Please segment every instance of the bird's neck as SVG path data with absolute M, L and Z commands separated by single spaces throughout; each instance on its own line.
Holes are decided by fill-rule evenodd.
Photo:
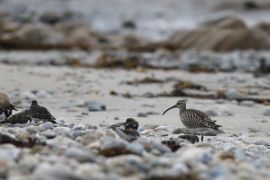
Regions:
M 186 106 L 182 106 L 179 110 L 181 115 L 183 113 L 186 111 Z

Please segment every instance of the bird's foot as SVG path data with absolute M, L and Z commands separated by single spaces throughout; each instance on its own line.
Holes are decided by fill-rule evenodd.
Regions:
M 204 136 L 202 134 L 201 138 L 201 142 L 205 141 L 204 140 Z

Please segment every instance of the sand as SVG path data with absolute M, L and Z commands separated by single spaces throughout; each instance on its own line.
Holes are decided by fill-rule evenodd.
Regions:
M 0 91 L 8 94 L 13 102 L 22 101 L 18 108 L 22 110 L 28 107 L 31 100 L 32 99 L 24 95 L 34 90 L 38 90 L 53 93 L 48 97 L 35 97 L 42 105 L 47 107 L 56 118 L 62 118 L 66 121 L 87 124 L 98 125 L 102 123 L 107 123 L 111 124 L 123 121 L 129 117 L 134 117 L 141 125 L 146 124 L 172 125 L 170 126 L 184 127 L 179 119 L 179 112 L 175 109 L 162 116 L 162 112 L 173 104 L 182 97 L 158 97 L 148 98 L 141 96 L 148 92 L 155 94 L 171 90 L 174 82 L 170 82 L 158 84 L 128 85 L 122 82 L 147 77 L 154 77 L 160 79 L 172 78 L 184 80 L 189 80 L 198 83 L 203 84 L 210 89 L 235 88 L 248 91 L 247 85 L 254 86 L 261 81 L 266 80 L 263 78 L 253 78 L 250 74 L 242 73 L 222 73 L 210 74 L 204 73 L 194 74 L 178 70 L 165 71 L 161 70 L 147 70 L 143 72 L 136 70 L 121 70 L 117 69 L 113 70 L 85 68 L 59 67 L 53 66 L 25 66 L 8 65 L 0 64 L 0 80 L 1 84 Z M 223 114 L 213 117 L 217 122 L 223 126 L 224 131 L 230 131 L 235 133 L 242 132 L 246 132 L 250 130 L 268 133 L 270 129 L 269 122 L 262 122 L 262 120 L 267 120 L 270 118 L 263 115 L 266 106 L 256 103 L 250 107 L 244 105 L 240 105 L 235 101 L 226 100 L 219 102 L 215 100 L 207 100 L 187 98 L 188 100 L 187 107 L 202 110 L 202 111 L 213 110 L 217 112 L 230 112 L 232 116 L 227 116 Z M 76 104 L 80 104 L 90 100 L 94 100 L 102 102 L 106 104 L 108 110 L 101 112 L 88 112 L 87 107 L 77 107 Z M 118 93 L 129 93 L 136 96 L 133 98 L 125 98 L 120 95 L 116 96 L 109 95 L 112 90 Z M 137 117 L 137 113 L 145 113 L 150 112 L 153 114 L 146 117 Z M 225 80 L 227 79 L 236 79 L 236 81 L 232 80 L 228 85 Z

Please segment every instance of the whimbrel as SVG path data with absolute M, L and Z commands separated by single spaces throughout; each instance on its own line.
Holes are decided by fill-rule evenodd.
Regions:
M 7 95 L 3 93 L 0 93 L 0 121 L 4 120 L 9 117 L 12 113 L 13 110 L 16 110 L 17 112 L 17 109 L 15 109 L 14 105 L 11 104 Z
M 53 122 L 51 123 L 56 123 L 55 121 L 55 117 L 53 117 L 49 111 L 44 107 L 39 105 L 38 104 L 36 100 L 33 100 L 30 108 L 30 113 L 32 120 L 38 120 L 38 121 L 40 120 L 45 122 L 46 121 Z
M 185 127 L 190 129 L 199 128 L 209 128 L 217 130 L 219 130 L 217 129 L 222 126 L 218 125 L 217 125 L 215 120 L 211 120 L 209 116 L 205 113 L 201 111 L 194 109 L 186 109 L 186 100 L 179 100 L 176 104 L 164 111 L 163 115 L 168 111 L 172 109 L 177 108 L 180 110 L 180 118 Z M 201 130 L 201 141 L 203 141 L 203 135 Z
M 23 111 L 19 113 L 13 115 L 7 119 L 1 122 L 1 124 L 10 123 L 10 124 L 14 124 L 21 123 L 19 124 L 27 123 L 29 121 L 31 122 L 30 110 L 27 110 Z

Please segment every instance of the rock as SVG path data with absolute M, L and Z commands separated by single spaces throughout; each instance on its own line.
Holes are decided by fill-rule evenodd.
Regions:
M 67 137 L 61 136 L 57 136 L 53 139 L 51 139 L 47 140 L 48 145 L 49 145 L 53 147 L 59 148 L 63 148 L 63 147 L 67 148 L 72 146 L 75 147 L 79 145 L 78 143 Z
M 234 89 L 229 89 L 225 94 L 226 98 L 229 99 L 238 99 L 242 97 L 242 94 L 238 91 Z
M 133 155 L 126 155 L 124 156 L 114 157 L 106 159 L 106 165 L 107 165 L 109 170 L 113 172 L 115 172 L 125 177 L 129 177 L 133 175 L 137 175 L 134 177 L 138 177 L 138 175 L 147 171 L 148 169 L 147 165 L 146 165 L 140 157 Z
M 124 154 L 131 154 L 132 152 L 127 147 L 127 143 L 124 141 L 120 139 L 113 139 L 115 138 L 105 136 L 105 137 L 100 138 L 100 148 L 99 153 L 105 156 L 112 157 L 112 156 L 116 156 Z
M 6 161 L 6 163 L 11 164 L 16 162 L 14 161 L 17 161 L 21 154 L 21 150 L 17 148 L 12 145 L 8 145 L 9 144 L 5 145 L 2 145 L 0 151 L 0 158 L 2 161 Z
M 139 143 L 130 143 L 129 145 L 128 143 L 127 149 L 131 151 L 133 153 L 131 154 L 142 155 L 144 151 L 144 147 Z
M 268 107 L 264 110 L 263 115 L 266 116 L 270 116 L 270 107 Z
M 28 126 L 26 130 L 30 133 L 33 134 L 35 134 L 41 131 L 43 129 L 41 127 L 37 126 L 29 125 L 31 126 Z
M 94 38 L 95 35 L 92 34 L 90 30 L 87 26 L 88 25 L 82 25 L 84 26 L 79 26 L 74 29 L 70 32 L 66 38 L 64 43 L 70 45 L 74 47 L 76 47 L 88 50 L 93 46 L 95 40 Z M 79 65 L 80 63 L 79 61 L 77 64 Z M 76 61 L 75 64 L 76 65 Z
M 85 150 L 81 148 L 75 148 L 71 147 L 70 149 L 69 147 L 65 153 L 65 156 L 69 158 L 73 158 L 80 162 L 81 163 L 91 162 L 95 162 L 97 158 L 95 154 L 91 153 L 91 151 Z
M 66 136 L 70 134 L 68 133 L 71 133 L 70 129 L 66 127 L 56 127 L 55 126 L 54 131 L 57 135 L 62 135 Z
M 171 152 L 171 149 L 165 145 L 156 140 L 152 140 L 144 139 L 140 138 L 133 142 L 135 143 L 138 143 L 143 145 L 145 150 L 148 152 L 153 153 L 159 155 Z
M 213 160 L 213 156 L 211 152 L 212 148 L 213 147 L 195 147 L 187 148 L 189 147 L 184 147 L 175 153 L 180 156 L 179 157 L 178 160 L 179 160 L 186 163 L 195 162 L 193 163 L 199 162 L 203 163 L 208 164 Z
M 106 105 L 103 103 L 96 101 L 90 101 L 86 104 L 88 104 L 88 110 L 91 111 L 105 111 L 106 109 Z
M 45 130 L 51 129 L 55 129 L 54 128 L 55 125 L 51 122 L 46 122 L 42 124 L 41 123 L 40 127 Z
M 230 16 L 226 16 L 224 17 L 220 17 L 210 20 L 205 21 L 202 25 L 205 27 L 211 27 L 223 29 L 246 29 L 246 26 L 244 21 L 243 20 L 236 17 Z
M 46 130 L 46 131 L 39 133 L 44 136 L 48 139 L 52 139 L 56 137 L 56 133 L 50 129 Z
M 73 180 L 82 180 L 84 179 L 75 174 L 73 170 L 64 164 L 62 165 L 54 165 L 46 163 L 40 163 L 42 164 L 38 165 L 33 174 L 32 174 L 30 179 L 34 179 L 45 180 L 49 179 L 52 180 L 64 180 L 68 179 Z
M 206 27 L 198 28 L 194 30 L 180 30 L 172 34 L 165 45 L 171 49 L 190 49 L 203 50 L 226 51 L 237 50 L 260 49 L 270 49 L 270 40 L 268 34 L 260 29 L 256 28 L 251 28 L 247 27 L 239 21 L 225 19 L 212 27 Z
M 260 129 L 254 127 L 250 127 L 248 128 L 249 132 L 255 133 L 260 132 L 261 132 Z
M 145 124 L 144 126 L 143 124 L 143 129 L 154 129 L 158 127 L 160 125 L 152 124 Z
M 87 145 L 91 144 L 96 141 L 98 141 L 101 137 L 105 136 L 105 132 L 104 134 L 102 131 L 96 130 L 98 131 L 91 131 L 86 134 L 83 136 L 82 135 L 83 141 L 82 139 L 82 144 L 86 146 Z
M 53 11 L 47 11 L 45 12 L 41 15 L 39 19 L 40 19 L 40 21 L 45 23 L 50 24 L 52 25 L 57 23 L 61 21 L 62 19 L 63 21 L 63 18 L 61 14 L 57 12 Z
M 147 117 L 148 116 L 147 113 L 139 112 L 137 115 L 137 117 Z
M 132 29 L 136 29 L 136 25 L 134 21 L 132 20 L 126 20 L 122 22 L 122 26 L 123 28 Z
M 78 174 L 86 179 L 106 179 L 108 178 L 106 174 L 104 172 L 103 167 L 99 166 L 101 165 L 90 163 L 92 164 L 88 163 L 86 164 L 87 163 L 80 165 L 76 171 L 77 174 L 78 172 Z
M 240 105 L 249 107 L 253 107 L 255 105 L 254 101 L 242 101 L 240 104 Z

